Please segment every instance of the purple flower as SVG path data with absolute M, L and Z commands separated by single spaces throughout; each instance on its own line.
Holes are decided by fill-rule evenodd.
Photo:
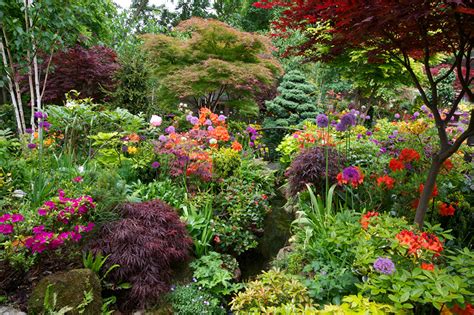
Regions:
M 418 118 L 420 115 L 420 114 L 418 111 L 414 113 L 413 116 L 414 119 Z
M 359 140 L 363 137 L 362 134 L 357 134 L 357 139 Z
M 365 118 L 365 120 L 367 120 L 371 119 L 371 116 L 370 115 L 366 115 Z
M 209 119 L 207 119 L 204 124 L 208 126 L 211 126 L 212 125 L 212 121 Z
M 28 134 L 33 134 L 34 130 L 32 128 L 28 128 L 24 131 Z
M 361 175 L 359 171 L 356 167 L 352 166 L 349 166 L 342 171 L 342 175 L 343 179 L 349 182 L 357 182 L 361 179 Z
M 336 131 L 342 132 L 346 131 L 348 126 L 344 124 L 341 122 L 339 123 L 337 123 L 336 128 L 335 126 Z
M 224 122 L 225 121 L 227 117 L 223 115 L 219 115 L 218 117 L 218 121 Z
M 42 119 L 47 117 L 47 114 L 42 112 L 35 112 L 34 115 L 34 117 L 38 119 Z
M 328 117 L 324 114 L 318 114 L 316 118 L 316 122 L 318 126 L 318 127 L 322 128 L 326 128 L 328 126 L 329 122 Z
M 372 134 L 372 132 L 371 131 L 367 131 L 366 134 L 367 136 L 371 136 Z
M 38 146 L 36 144 L 32 143 L 28 143 L 28 145 L 27 145 L 29 149 L 34 149 Z
M 32 230 L 34 234 L 38 234 L 44 232 L 45 227 L 43 226 L 45 225 L 42 225 L 34 227 L 33 228 Z
M 207 130 L 209 131 L 213 131 L 214 129 L 214 127 L 210 126 L 208 126 Z
M 186 117 L 186 119 L 189 123 L 192 117 L 193 119 L 193 115 L 192 114 L 188 114 Z
M 351 113 L 349 113 L 342 116 L 341 120 L 340 124 L 341 123 L 347 126 L 347 127 L 351 126 L 355 126 L 356 124 L 356 116 Z
M 121 150 L 123 151 L 121 152 L 127 152 L 128 150 L 128 146 L 124 146 L 126 145 L 122 146 Z
M 174 126 L 170 126 L 166 128 L 165 131 L 166 133 L 171 134 L 175 133 L 175 129 Z
M 426 105 L 422 105 L 420 109 L 424 112 L 427 113 L 429 110 L 427 106 Z
M 386 258 L 380 257 L 376 259 L 373 265 L 374 269 L 380 273 L 387 274 L 389 275 L 394 273 L 395 271 L 395 266 L 393 262 L 388 258 Z
M 194 116 L 192 116 L 189 121 L 192 125 L 194 125 L 198 124 L 199 120 L 199 118 Z
M 380 153 L 384 154 L 385 152 L 386 154 L 387 150 L 385 147 L 381 147 L 379 151 L 380 151 Z
M 399 113 L 397 113 L 394 115 L 395 119 L 400 119 L 400 117 L 401 117 Z
M 158 138 L 158 140 L 162 142 L 166 142 L 167 141 L 167 137 L 164 135 L 160 135 Z
M 3 223 L 11 219 L 11 214 L 7 213 L 3 215 L 0 218 L 0 223 Z
M 154 161 L 151 165 L 152 168 L 156 169 L 160 167 L 160 163 L 156 161 Z
M 248 126 L 250 127 L 247 127 L 246 131 L 249 133 L 255 134 L 256 133 L 256 129 L 253 129 L 255 128 Z
M 338 121 L 333 120 L 330 122 L 331 126 L 336 127 L 338 123 L 336 122 Z
M 457 127 L 457 131 L 460 133 L 463 133 L 464 132 L 464 128 L 460 127 Z
M 39 123 L 39 127 L 42 128 L 43 128 L 47 131 L 51 127 L 51 123 L 50 123 L 47 121 L 43 121 Z

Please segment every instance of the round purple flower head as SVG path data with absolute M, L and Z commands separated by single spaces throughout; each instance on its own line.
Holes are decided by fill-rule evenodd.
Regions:
M 186 119 L 189 123 L 192 117 L 193 117 L 192 114 L 188 114 L 186 117 Z
M 128 146 L 124 145 L 124 147 L 123 145 L 121 149 L 122 151 L 123 152 L 127 152 L 128 150 Z
M 356 116 L 351 113 L 349 113 L 342 116 L 340 123 L 346 125 L 346 129 L 350 126 L 355 126 L 356 124 Z
M 387 274 L 389 275 L 394 273 L 395 271 L 395 266 L 391 259 L 387 258 L 380 257 L 376 259 L 373 265 L 374 269 L 380 273 Z
M 397 113 L 394 115 L 395 119 L 400 119 L 400 117 L 401 117 L 399 113 Z
M 342 120 L 341 122 L 336 124 L 336 128 L 335 126 L 336 131 L 342 132 L 346 131 L 348 126 L 342 123 Z
M 425 113 L 429 111 L 428 107 L 426 105 L 422 105 L 420 109 L 424 112 L 425 112 Z
M 194 125 L 198 124 L 199 120 L 199 118 L 194 116 L 192 116 L 189 121 L 192 125 Z
M 211 126 L 212 125 L 212 121 L 209 119 L 207 119 L 204 124 L 208 126 Z
M 39 111 L 40 112 L 35 112 L 34 115 L 35 118 L 40 119 L 47 118 L 47 114 Z
M 34 149 L 38 146 L 36 144 L 32 143 L 28 143 L 28 145 L 27 145 L 29 149 Z
M 227 117 L 223 115 L 219 115 L 218 117 L 218 121 L 224 122 L 225 121 Z
M 418 111 L 413 114 L 413 118 L 417 118 L 421 115 L 420 114 Z
M 24 131 L 28 134 L 33 134 L 34 130 L 32 128 L 28 128 Z
M 151 165 L 152 168 L 156 169 L 160 167 L 160 163 L 156 161 L 154 161 Z
M 353 181 L 358 182 L 361 178 L 360 172 L 359 171 L 356 167 L 352 166 L 346 167 L 348 168 L 343 169 L 342 174 L 343 179 L 351 182 Z
M 322 128 L 326 128 L 328 126 L 329 122 L 328 117 L 324 114 L 318 114 L 316 118 L 316 122 L 318 126 L 318 127 Z
M 214 130 L 215 129 L 211 126 L 208 126 L 207 130 L 210 131 Z
M 160 135 L 158 138 L 158 140 L 162 142 L 166 142 L 167 141 L 167 137 L 164 135 Z
M 171 134 L 175 133 L 175 129 L 174 126 L 170 126 L 166 128 L 165 131 L 166 133 Z

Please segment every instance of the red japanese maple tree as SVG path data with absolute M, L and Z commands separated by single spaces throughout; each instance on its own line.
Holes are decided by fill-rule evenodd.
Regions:
M 312 26 L 325 26 L 325 30 L 331 36 L 322 36 L 317 32 L 305 32 L 307 39 L 301 46 L 292 47 L 292 51 L 306 56 L 310 59 L 331 59 L 344 53 L 347 49 L 370 48 L 371 53 L 377 56 L 389 56 L 397 60 L 407 69 L 425 104 L 433 113 L 439 138 L 439 150 L 433 156 L 430 168 L 415 216 L 415 222 L 422 226 L 432 191 L 443 162 L 456 152 L 467 138 L 474 135 L 474 107 L 472 111 L 469 126 L 457 139 L 449 139 L 446 127 L 456 111 L 461 100 L 467 96 L 472 103 L 474 99 L 473 89 L 472 54 L 474 43 L 474 0 L 309 0 L 263 0 L 253 5 L 262 8 L 282 7 L 281 18 L 273 23 L 278 36 L 294 30 L 305 30 Z M 442 108 L 438 93 L 438 84 L 454 71 L 457 75 L 461 89 L 449 108 Z M 448 54 L 449 69 L 442 76 L 434 77 L 431 70 L 430 58 L 439 53 Z M 427 84 L 418 78 L 413 69 L 413 59 L 423 62 Z M 313 54 L 316 45 L 324 45 L 327 49 L 321 54 Z

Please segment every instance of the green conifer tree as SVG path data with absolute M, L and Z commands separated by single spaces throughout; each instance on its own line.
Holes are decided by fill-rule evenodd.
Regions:
M 304 121 L 310 119 L 314 120 L 317 115 L 323 111 L 317 107 L 316 101 L 311 94 L 316 89 L 311 84 L 307 82 L 303 73 L 298 70 L 291 70 L 285 74 L 278 88 L 279 95 L 275 99 L 266 102 L 267 113 L 267 117 L 264 121 L 264 129 L 278 127 L 282 127 L 301 126 Z M 271 142 L 276 145 L 282 138 L 285 132 L 281 130 L 268 130 L 267 132 Z

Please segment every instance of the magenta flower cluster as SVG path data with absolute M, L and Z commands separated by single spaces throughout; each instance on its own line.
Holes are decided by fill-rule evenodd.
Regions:
M 67 198 L 63 190 L 59 190 L 58 196 L 44 203 L 42 207 L 38 209 L 39 220 L 41 224 L 36 225 L 29 231 L 22 235 L 28 235 L 25 237 L 21 237 L 21 244 L 23 245 L 34 253 L 40 253 L 46 250 L 54 250 L 65 244 L 68 241 L 78 242 L 84 233 L 91 231 L 95 227 L 93 222 L 84 223 L 84 216 L 92 209 L 96 206 L 93 200 L 90 196 L 83 196 L 76 198 Z M 13 233 L 13 223 L 25 221 L 21 214 L 6 214 L 0 217 L 0 222 L 5 223 L 0 225 L 0 233 L 5 235 Z
M 13 233 L 14 229 L 14 223 L 25 221 L 23 215 L 19 214 L 14 214 L 6 213 L 0 217 L 0 234 L 7 235 Z

